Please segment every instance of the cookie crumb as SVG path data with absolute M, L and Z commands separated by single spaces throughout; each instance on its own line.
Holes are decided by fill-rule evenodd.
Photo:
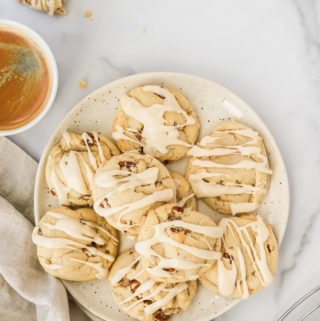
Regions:
M 81 88 L 86 88 L 87 86 L 87 85 L 86 81 L 82 80 L 78 83 L 78 87 Z
M 89 10 L 86 10 L 85 14 L 84 12 L 84 17 L 91 17 L 92 15 L 92 11 L 88 9 Z
M 141 29 L 140 30 L 140 34 L 144 35 L 146 32 L 147 31 L 143 28 Z

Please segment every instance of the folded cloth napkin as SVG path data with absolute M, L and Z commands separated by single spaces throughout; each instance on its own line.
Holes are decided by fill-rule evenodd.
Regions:
M 33 194 L 34 182 L 37 164 L 33 159 L 6 138 L 0 136 L 0 321 L 69 321 L 68 299 L 65 289 L 60 281 L 46 273 L 39 264 L 36 254 L 36 246 L 32 243 L 31 236 L 33 228 Z

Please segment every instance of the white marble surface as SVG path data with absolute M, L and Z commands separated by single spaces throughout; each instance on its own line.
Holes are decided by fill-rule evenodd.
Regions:
M 320 283 L 320 259 L 318 247 L 320 239 L 320 202 L 319 198 L 320 154 L 320 2 L 316 0 L 270 0 L 266 1 L 246 0 L 239 1 L 235 0 L 218 1 L 208 0 L 189 1 L 183 0 L 163 0 L 159 1 L 143 0 L 67 0 L 67 16 L 53 18 L 41 13 L 33 12 L 12 0 L 0 0 L 0 17 L 22 22 L 38 31 L 47 41 L 53 50 L 57 60 L 60 77 L 60 86 L 56 101 L 52 109 L 41 122 L 28 132 L 12 137 L 14 141 L 38 160 L 49 136 L 59 121 L 70 108 L 84 96 L 105 83 L 130 74 L 151 71 L 174 71 L 198 75 L 216 81 L 231 89 L 249 103 L 262 117 L 278 142 L 288 169 L 291 191 L 291 207 L 288 227 L 280 252 L 279 268 L 273 285 L 258 293 L 216 320 L 222 321 L 237 320 L 275 320 L 291 303 L 305 292 Z M 93 10 L 93 20 L 82 17 L 87 8 Z M 77 88 L 77 84 L 82 78 L 89 83 L 86 89 Z M 145 35 L 139 32 L 144 27 Z

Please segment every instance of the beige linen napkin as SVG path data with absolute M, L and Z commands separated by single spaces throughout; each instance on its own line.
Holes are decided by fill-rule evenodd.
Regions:
M 61 282 L 45 272 L 40 265 L 37 259 L 35 246 L 32 242 L 31 237 L 33 226 L 33 189 L 37 163 L 23 151 L 4 137 L 0 137 L 0 321 L 69 321 L 69 314 L 67 294 Z

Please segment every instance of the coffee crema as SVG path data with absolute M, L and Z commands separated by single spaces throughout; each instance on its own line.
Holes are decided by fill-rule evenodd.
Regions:
M 52 82 L 50 70 L 43 54 L 36 43 L 25 34 L 13 28 L 7 27 L 0 27 L 0 130 L 8 130 L 18 128 L 26 124 L 36 117 L 43 110 L 46 105 L 50 95 L 52 87 Z

